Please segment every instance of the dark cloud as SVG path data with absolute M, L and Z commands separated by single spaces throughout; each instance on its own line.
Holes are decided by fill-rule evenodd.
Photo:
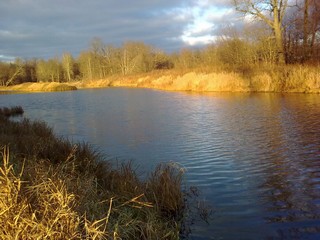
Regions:
M 106 43 L 118 45 L 127 40 L 142 41 L 167 51 L 177 50 L 185 44 L 181 37 L 187 29 L 195 20 L 191 10 L 196 6 L 205 8 L 210 5 L 214 5 L 218 7 L 227 7 L 228 0 L 223 1 L 211 0 L 204 1 L 184 0 L 138 0 L 132 1 L 122 0 L 10 0 L 0 1 L 0 59 L 5 57 L 46 58 L 61 55 L 63 51 L 68 51 L 75 55 L 87 48 L 92 38 L 99 37 Z

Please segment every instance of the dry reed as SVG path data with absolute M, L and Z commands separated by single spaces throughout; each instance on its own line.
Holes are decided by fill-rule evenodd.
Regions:
M 182 71 L 175 70 L 155 71 L 148 73 L 117 77 L 119 78 L 111 77 L 108 79 L 91 81 L 89 88 L 94 86 L 101 87 L 113 86 L 122 87 L 135 87 L 152 88 L 164 90 L 177 91 L 219 92 L 289 92 L 312 93 L 320 93 L 320 75 L 318 66 L 296 65 L 286 65 L 282 66 L 253 64 L 251 65 L 219 65 L 219 67 L 207 67 L 192 69 L 186 69 Z

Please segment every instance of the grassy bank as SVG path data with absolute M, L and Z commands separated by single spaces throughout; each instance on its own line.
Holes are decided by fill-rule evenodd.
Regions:
M 73 143 L 65 139 L 56 137 L 50 128 L 44 122 L 32 122 L 27 119 L 11 120 L 11 116 L 24 113 L 22 108 L 17 107 L 13 108 L 0 109 L 0 145 L 1 149 L 0 160 L 0 221 L 2 225 L 0 232 L 0 239 L 168 239 L 178 239 L 182 230 L 184 220 L 182 215 L 186 209 L 186 197 L 181 188 L 183 170 L 175 165 L 160 165 L 149 176 L 145 181 L 141 181 L 133 169 L 130 163 L 122 165 L 116 169 L 98 153 L 86 144 Z
M 64 91 L 77 90 L 77 88 L 75 86 L 63 83 L 51 82 L 44 82 L 42 83 L 26 83 L 5 87 L 0 88 L 0 90 L 7 91 L 27 92 L 47 92 L 60 91 Z
M 209 92 L 286 92 L 309 93 L 320 93 L 320 75 L 319 68 L 315 66 L 288 65 L 286 66 L 245 66 L 237 66 L 229 67 L 225 66 L 213 71 L 207 68 L 176 71 L 177 70 L 156 71 L 149 73 L 136 75 L 111 77 L 107 79 L 93 80 L 84 81 L 76 83 L 77 88 L 82 88 L 105 87 L 111 86 L 120 87 L 135 87 L 150 88 L 173 91 L 186 91 Z
M 251 66 L 224 66 L 213 69 L 206 67 L 194 69 L 174 70 L 160 70 L 142 74 L 122 75 L 114 75 L 104 79 L 96 79 L 79 81 L 66 84 L 58 83 L 26 83 L 9 87 L 1 90 L 24 91 L 55 91 L 72 90 L 84 88 L 119 87 L 132 87 L 149 88 L 172 91 L 220 92 L 285 92 L 308 93 L 320 93 L 320 72 L 318 66 L 291 65 L 277 66 L 273 65 Z

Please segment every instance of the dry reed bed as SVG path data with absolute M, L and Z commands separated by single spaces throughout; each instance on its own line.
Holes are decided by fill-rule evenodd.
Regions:
M 23 91 L 56 91 L 75 90 L 81 88 L 125 87 L 134 87 L 149 88 L 172 91 L 220 92 L 285 92 L 308 93 L 320 93 L 320 71 L 318 66 L 289 65 L 281 66 L 270 65 L 266 66 L 255 66 L 223 66 L 218 69 L 205 68 L 190 70 L 164 70 L 154 71 L 150 73 L 136 74 L 127 76 L 117 75 L 111 76 L 105 79 L 96 79 L 73 82 L 68 84 L 58 83 L 26 83 L 4 88 L 2 90 Z
M 139 180 L 130 163 L 115 169 L 87 144 L 73 143 L 65 139 L 57 138 L 46 124 L 42 122 L 32 122 L 27 119 L 9 120 L 10 115 L 20 114 L 24 111 L 20 107 L 0 111 L 0 144 L 1 148 L 0 161 L 0 221 L 2 225 L 0 232 L 0 239 L 167 239 L 178 239 L 183 225 L 183 214 L 186 209 L 186 196 L 181 189 L 183 170 L 175 165 L 159 165 L 146 181 Z
M 173 70 L 161 71 L 155 71 L 151 73 L 119 77 L 112 77 L 109 79 L 85 81 L 79 86 L 83 88 L 92 87 L 107 87 L 111 86 L 118 87 L 135 87 L 150 88 L 173 91 L 186 91 L 209 92 L 286 92 L 309 93 L 320 93 L 320 74 L 319 67 L 313 66 L 304 66 L 300 65 L 294 66 L 286 65 L 288 66 L 240 66 L 222 69 L 215 72 L 210 72 L 210 70 L 197 69 L 193 71 L 177 71 Z

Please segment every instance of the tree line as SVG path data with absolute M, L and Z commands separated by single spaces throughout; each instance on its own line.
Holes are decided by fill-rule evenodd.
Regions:
M 63 53 L 61 57 L 57 57 L 46 60 L 44 59 L 31 59 L 27 60 L 17 59 L 13 62 L 0 62 L 0 85 L 7 86 L 11 84 L 15 84 L 25 82 L 68 82 L 76 80 L 95 79 L 101 79 L 116 74 L 128 75 L 128 74 L 148 72 L 157 69 L 166 69 L 174 67 L 169 59 L 169 55 L 146 44 L 142 42 L 126 42 L 120 47 L 104 44 L 100 38 L 94 38 L 90 44 L 90 48 L 81 52 L 77 58 L 73 57 L 70 53 Z
M 308 64 L 318 63 L 320 59 L 320 1 L 315 0 L 233 0 L 235 8 L 251 20 L 241 31 L 231 25 L 225 26 L 215 42 L 202 48 L 186 48 L 174 53 L 166 53 L 142 42 L 135 42 L 131 41 L 123 43 L 120 47 L 104 43 L 100 38 L 94 38 L 91 42 L 89 48 L 83 51 L 76 57 L 66 52 L 62 56 L 49 59 L 31 59 L 25 60 L 17 59 L 13 62 L 0 62 L 0 85 L 6 86 L 26 82 L 48 82 L 52 81 L 65 82 L 90 79 L 102 79 L 112 75 L 126 75 L 168 69 L 188 70 L 198 68 L 204 68 L 214 71 L 218 69 L 236 70 L 240 67 L 264 65 L 271 66 L 275 64 Z

